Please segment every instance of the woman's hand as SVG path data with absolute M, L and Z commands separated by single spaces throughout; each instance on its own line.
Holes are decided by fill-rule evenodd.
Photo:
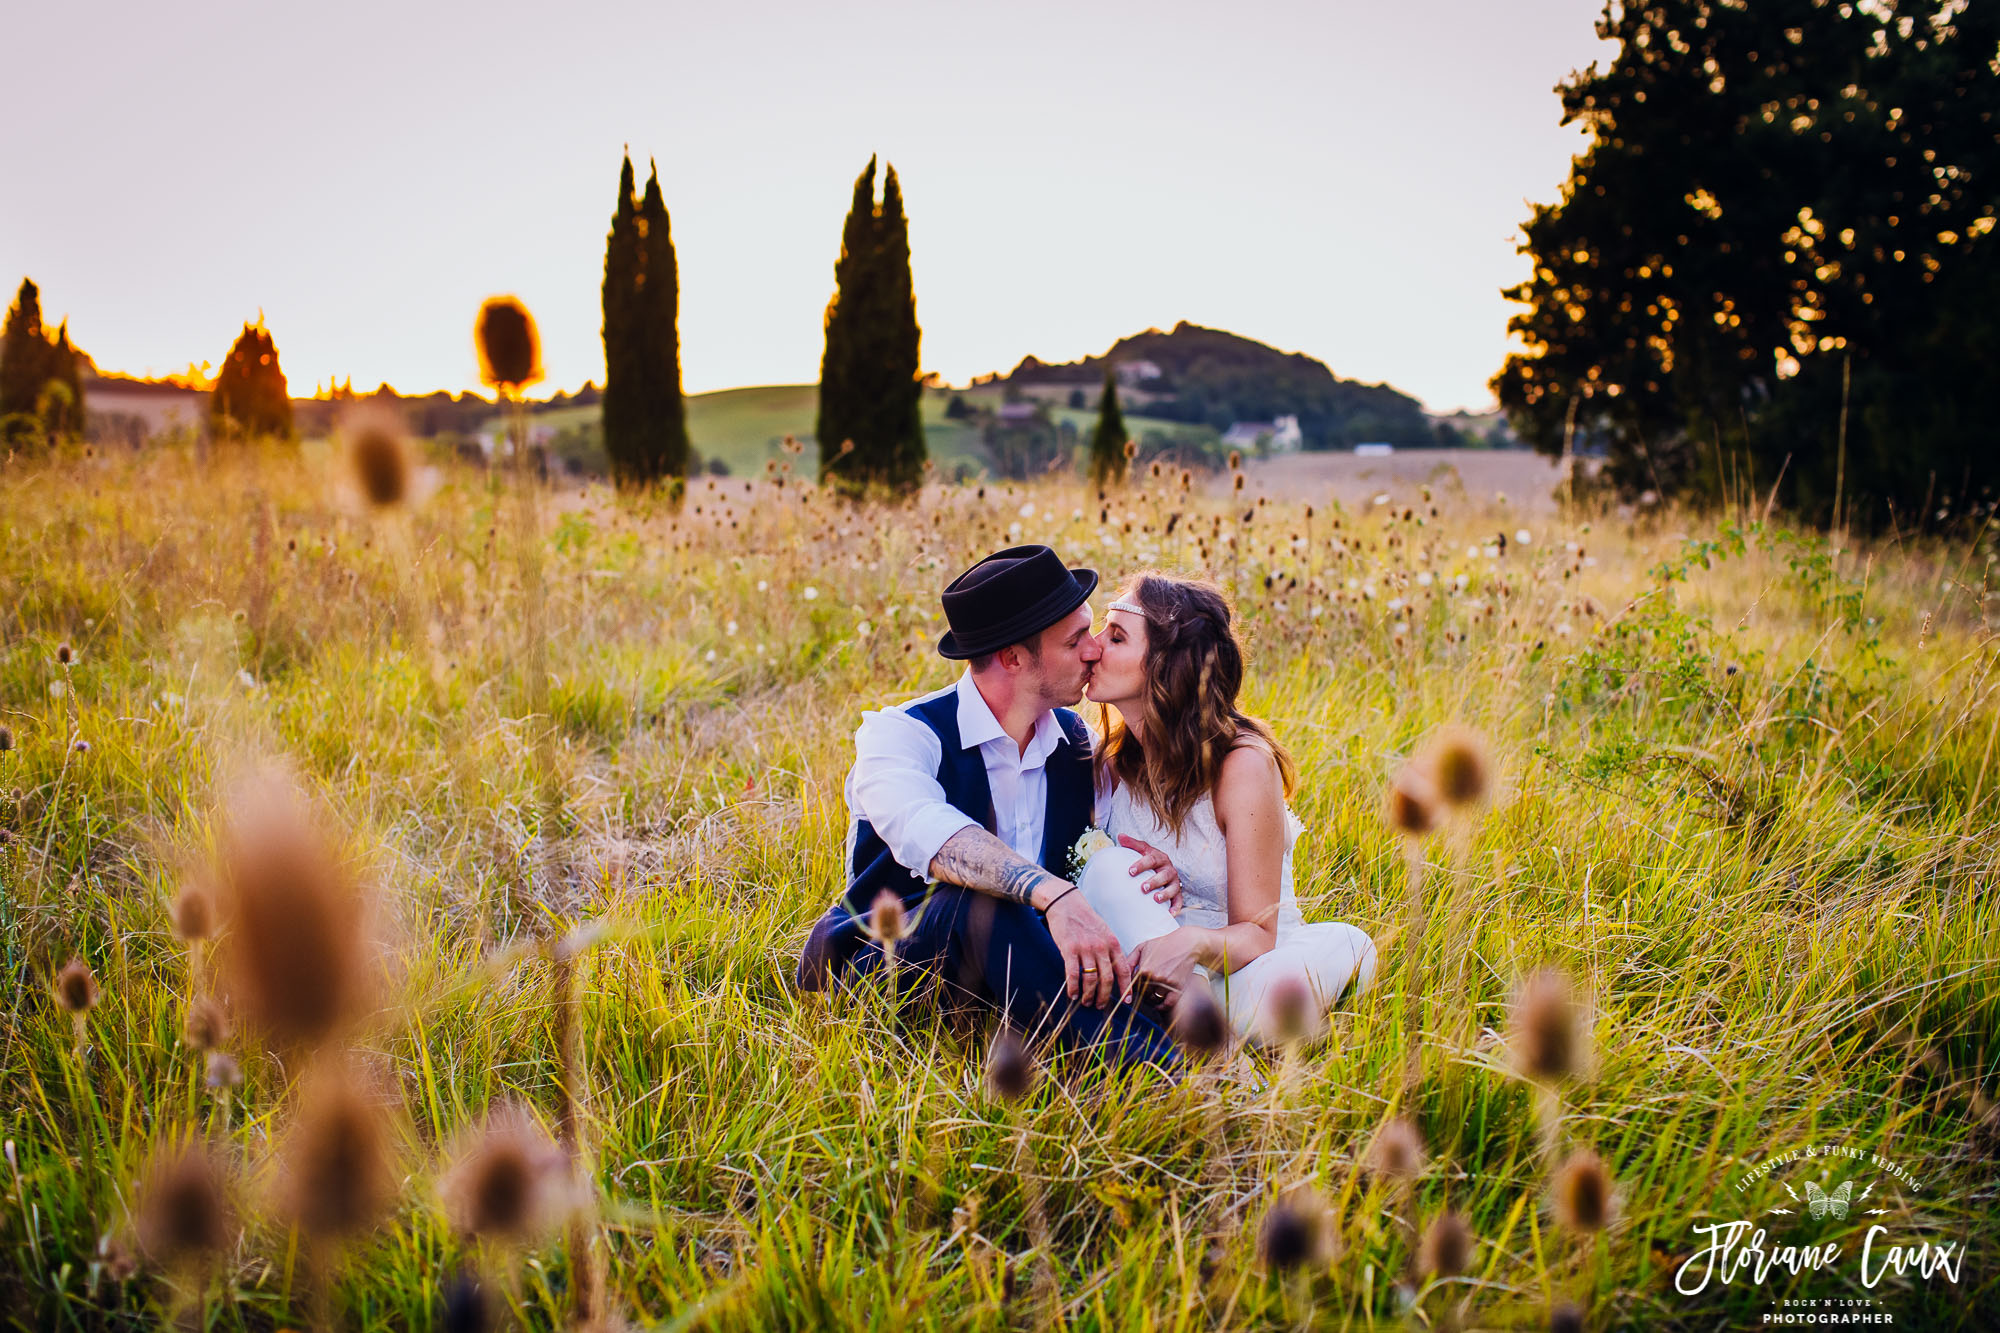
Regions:
M 1141 853 L 1140 859 L 1131 867 L 1129 874 L 1134 876 L 1155 871 L 1161 872 L 1140 886 L 1142 891 L 1150 894 L 1155 900 L 1168 906 L 1170 912 L 1179 913 L 1182 905 L 1182 889 L 1179 873 L 1165 853 L 1130 835 L 1121 835 L 1117 841 L 1122 846 Z
M 1166 934 L 1141 942 L 1127 957 L 1133 993 L 1141 995 L 1154 994 L 1164 1004 L 1171 1005 L 1192 976 L 1193 968 L 1204 961 L 1209 932 L 1199 927 L 1184 926 Z

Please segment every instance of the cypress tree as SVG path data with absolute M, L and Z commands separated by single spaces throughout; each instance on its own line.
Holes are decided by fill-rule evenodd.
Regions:
M 682 389 L 678 331 L 678 282 L 677 259 L 655 164 L 652 168 L 639 214 L 642 264 L 638 291 L 645 375 L 641 381 L 645 410 L 642 438 L 646 481 L 687 474 L 690 450 Z
M 881 479 L 894 491 L 907 492 L 919 484 L 927 452 L 921 413 L 920 328 L 917 322 L 907 220 L 898 176 L 892 164 L 887 168 L 879 221 L 878 271 L 881 288 L 884 357 L 877 424 Z
M 856 415 L 857 358 L 862 294 L 867 285 L 865 274 L 873 252 L 873 227 L 875 159 L 873 155 L 855 183 L 851 205 L 844 224 L 841 249 L 836 265 L 836 291 L 824 315 L 825 340 L 819 389 L 819 407 L 815 429 L 820 448 L 821 480 L 857 474 L 860 461 L 844 450 L 844 442 L 854 442 L 861 425 Z
M 1107 364 L 1097 426 L 1092 439 L 1090 464 L 1093 484 L 1101 485 L 1123 480 L 1127 462 L 1125 453 L 1126 433 L 1117 396 L 1115 371 Z
M 827 307 L 817 426 L 821 455 L 821 477 L 853 490 L 876 484 L 907 492 L 919 482 L 925 457 L 919 372 L 919 329 L 915 317 L 906 217 L 899 182 L 892 165 L 887 171 L 881 204 L 875 202 L 873 157 L 855 185 L 836 270 L 836 293 Z
M 614 478 L 620 485 L 643 477 L 641 444 L 643 360 L 641 356 L 641 328 L 637 310 L 641 268 L 638 201 L 629 151 L 623 161 L 617 202 L 607 243 L 602 300 L 606 372 L 601 405 L 601 431 Z
M 44 380 L 47 342 L 42 330 L 38 288 L 31 279 L 24 278 L 15 302 L 7 313 L 4 335 L 0 335 L 0 416 L 22 413 L 34 414 Z
M 6 429 L 8 437 L 80 433 L 85 417 L 78 355 L 68 340 L 65 320 L 52 340 L 42 326 L 38 288 L 25 277 L 13 306 L 9 309 L 0 343 L 0 418 L 17 417 Z
M 246 323 L 219 370 L 210 405 L 211 429 L 218 437 L 232 434 L 244 437 L 271 436 L 289 440 L 294 438 L 291 404 L 275 344 L 261 317 L 256 325 Z

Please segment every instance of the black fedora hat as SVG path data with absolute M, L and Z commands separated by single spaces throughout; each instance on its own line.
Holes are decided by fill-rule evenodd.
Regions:
M 1051 548 L 1045 545 L 1025 545 L 994 552 L 963 572 L 948 585 L 940 598 L 951 629 L 939 640 L 938 651 L 944 657 L 961 661 L 1028 639 L 1064 618 L 1089 597 L 1099 581 L 1095 570 L 1068 568 Z

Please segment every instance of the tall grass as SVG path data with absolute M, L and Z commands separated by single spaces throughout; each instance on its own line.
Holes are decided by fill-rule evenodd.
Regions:
M 376 513 L 349 496 L 332 455 L 153 451 L 0 470 L 0 811 L 6 999 L 0 1299 L 18 1327 L 150 1326 L 173 1315 L 211 1327 L 433 1328 L 461 1260 L 534 1327 L 569 1318 L 572 1229 L 508 1261 L 456 1230 L 439 1181 L 489 1107 L 517 1102 L 557 1125 L 563 1040 L 577 1050 L 605 1311 L 678 1327 L 1276 1326 L 1424 1321 L 1535 1328 L 1573 1299 L 1593 1326 L 1748 1324 L 1789 1293 L 1876 1299 L 1904 1326 L 1972 1326 L 1996 1308 L 1993 1087 L 2000 1074 L 1994 669 L 1986 535 L 1838 551 L 1751 514 L 1583 515 L 1522 526 L 1503 501 L 1438 487 L 1361 508 L 1207 501 L 1145 476 L 1100 498 L 1073 483 L 929 488 L 910 504 L 848 507 L 790 482 L 697 481 L 678 512 L 589 488 L 552 493 L 535 532 L 547 642 L 546 718 L 523 716 L 519 535 L 503 482 L 447 463 L 422 507 Z M 1300 759 L 1298 891 L 1308 919 L 1345 918 L 1377 936 L 1382 980 L 1258 1088 L 1233 1060 L 1186 1081 L 1054 1071 L 1015 1106 L 985 1088 L 986 1033 L 789 990 L 797 943 L 840 886 L 844 777 L 858 712 L 944 683 L 936 590 L 982 552 L 1041 539 L 1108 579 L 1146 565 L 1233 575 L 1252 647 L 1250 699 Z M 354 1052 L 393 1094 L 407 1151 L 389 1222 L 353 1237 L 327 1267 L 268 1197 L 305 1068 L 232 1031 L 243 1083 L 213 1088 L 183 1030 L 197 987 L 171 905 L 221 837 L 229 779 L 269 757 L 287 759 L 331 810 L 381 899 L 388 999 Z M 1883 1215 L 1812 1224 L 1854 1255 L 1867 1225 L 1972 1242 L 1957 1285 L 1898 1275 L 1864 1291 L 1856 1269 L 1679 1296 L 1671 1277 L 1696 1224 L 1781 1200 L 1773 1181 L 1742 1197 L 1732 1182 L 1764 1156 L 1812 1143 L 1880 1152 L 1916 1173 Z M 246 1203 L 211 1274 L 149 1259 L 136 1217 L 148 1162 L 199 1132 L 248 1173 Z M 1405 839 L 1381 819 L 1388 779 L 1447 722 L 1485 737 L 1497 784 L 1486 816 L 1420 842 L 1426 911 L 1410 914 Z M 1509 998 L 1540 967 L 1559 968 L 1581 991 L 1594 1067 L 1562 1090 L 1559 1126 L 1507 1048 Z M 1549 1164 L 1587 1150 L 1603 1161 L 1616 1204 L 1603 1231 L 1561 1232 Z M 1258 1251 L 1270 1206 L 1299 1186 L 1323 1203 L 1327 1242 L 1286 1272 Z M 1414 1182 L 1368 1167 L 1369 1143 L 1405 1115 L 1423 1138 Z M 93 1007 L 72 1015 L 53 983 L 73 955 L 102 986 Z M 1427 1057 L 1404 1087 L 1409 1041 Z

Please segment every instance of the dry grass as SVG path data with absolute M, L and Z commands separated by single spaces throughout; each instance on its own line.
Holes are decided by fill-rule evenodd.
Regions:
M 1399 488 L 1383 506 L 1185 496 L 1172 476 L 1098 498 L 1071 484 L 930 489 L 910 505 L 848 508 L 791 483 L 698 481 L 680 512 L 571 489 L 538 506 L 546 711 L 527 713 L 516 510 L 494 478 L 445 465 L 422 506 L 367 513 L 344 500 L 343 459 L 312 445 L 300 455 L 122 453 L 0 470 L 1 877 L 12 994 L 0 1047 L 8 1164 L 0 1185 L 0 1301 L 21 1327 L 133 1325 L 205 1309 L 209 1327 L 431 1327 L 461 1260 L 536 1327 L 565 1321 L 577 1275 L 602 1274 L 605 1314 L 703 1327 L 996 1327 L 1037 1316 L 1083 1327 L 1400 1323 L 1412 1298 L 1430 1319 L 1538 1328 L 1568 1299 L 1596 1326 L 1748 1323 L 1782 1292 L 1738 1284 L 1683 1298 L 1671 1286 L 1692 1225 L 1783 1197 L 1731 1183 L 1770 1152 L 1835 1142 L 1905 1163 L 1923 1186 L 1884 1192 L 1890 1214 L 1818 1226 L 1853 1253 L 1867 1224 L 1975 1242 L 1956 1286 L 1904 1274 L 1864 1292 L 1853 1266 L 1813 1278 L 1811 1294 L 1879 1299 L 1903 1326 L 1967 1323 L 1997 1300 L 1989 1111 L 2000 1066 L 1992 745 L 2000 728 L 1983 538 L 1840 551 L 1740 515 L 1522 517 L 1487 497 Z M 1308 918 L 1349 919 L 1374 933 L 1385 961 L 1377 986 L 1258 1086 L 1230 1053 L 1184 1084 L 1006 1071 L 1004 1105 L 983 1088 L 989 1037 L 790 992 L 796 945 L 837 890 L 847 749 L 859 711 L 944 683 L 935 591 L 984 550 L 1035 538 L 1115 578 L 1145 564 L 1232 577 L 1253 640 L 1250 699 L 1300 758 L 1298 889 Z M 412 1142 L 387 1223 L 352 1234 L 319 1293 L 283 1210 L 251 1207 L 224 1234 L 210 1160 L 281 1174 L 307 1067 L 203 1009 L 208 925 L 174 909 L 191 867 L 228 857 L 233 775 L 286 759 L 339 831 L 315 856 L 332 930 L 349 932 L 345 875 L 376 890 L 368 1010 L 293 1010 L 301 1041 L 348 1030 Z M 462 1234 L 464 1195 L 439 1192 L 462 1135 L 510 1099 L 575 1118 L 592 1189 L 578 1225 L 547 1228 L 517 1262 Z M 1382 820 L 1387 782 L 1446 723 L 1479 733 L 1486 803 L 1422 839 L 1423 938 L 1408 938 L 1404 837 Z M 1548 1106 L 1514 1070 L 1508 1009 L 1524 977 L 1557 966 L 1589 1002 L 1591 1067 Z M 103 987 L 88 1013 L 65 1013 L 52 983 L 75 955 Z M 1594 1153 L 1607 1189 L 1551 1193 L 1549 1162 Z M 1304 1232 L 1280 1217 L 1278 1265 L 1257 1252 L 1278 1198 L 1321 1200 Z M 132 1265 L 143 1240 L 200 1264 Z M 1415 1086 L 1400 1086 L 1409 1037 L 1428 1052 Z M 576 1101 L 555 1052 L 574 1042 Z M 371 1216 L 372 1192 L 328 1224 Z

